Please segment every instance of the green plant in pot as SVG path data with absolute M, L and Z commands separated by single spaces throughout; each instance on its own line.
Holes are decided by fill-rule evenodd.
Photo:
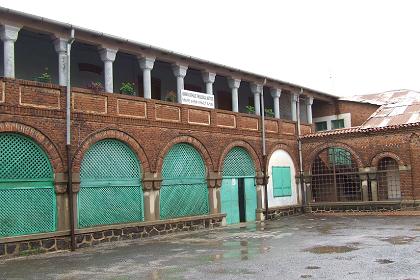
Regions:
M 135 84 L 130 82 L 123 82 L 120 88 L 120 93 L 133 96 L 134 94 L 135 96 Z
M 165 97 L 165 101 L 174 102 L 178 101 L 177 100 L 177 95 L 174 91 L 170 91 Z
M 270 108 L 266 108 L 264 111 L 266 116 L 269 117 L 274 117 L 274 113 L 272 109 Z
M 43 73 L 39 76 L 35 78 L 36 81 L 46 83 L 51 83 L 51 76 L 48 71 L 48 69 L 46 66 L 44 69 L 44 73 Z
M 254 106 L 249 105 L 244 108 L 246 109 L 248 114 L 255 114 L 255 110 Z

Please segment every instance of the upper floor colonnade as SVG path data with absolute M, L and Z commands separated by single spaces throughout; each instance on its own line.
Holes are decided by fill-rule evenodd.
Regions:
M 304 122 L 312 124 L 312 106 L 314 97 L 308 94 L 300 95 L 296 92 L 271 85 L 265 86 L 260 82 L 246 80 L 249 75 L 244 78 L 234 72 L 229 76 L 224 73 L 220 74 L 203 64 L 201 69 L 197 69 L 197 64 L 190 68 L 188 61 L 182 62 L 167 62 L 149 54 L 135 55 L 126 54 L 118 49 L 103 45 L 88 45 L 83 42 L 78 42 L 76 37 L 76 41 L 87 54 L 76 55 L 72 48 L 71 61 L 72 86 L 74 86 L 73 79 L 76 65 L 79 71 L 88 71 L 84 68 L 99 68 L 90 71 L 96 71 L 103 84 L 104 91 L 111 93 L 117 88 L 116 81 L 116 76 L 130 68 L 138 75 L 130 74 L 142 93 L 144 98 L 149 99 L 154 97 L 153 91 L 156 87 L 154 75 L 162 75 L 166 77 L 162 78 L 166 84 L 166 79 L 173 79 L 175 100 L 170 100 L 181 104 L 181 94 L 184 89 L 190 89 L 192 84 L 200 84 L 204 86 L 192 86 L 193 90 L 215 96 L 219 104 L 225 103 L 218 108 L 229 109 L 234 112 L 241 112 L 246 108 L 256 115 L 261 115 L 261 94 L 265 95 L 265 110 L 269 109 L 269 116 L 276 118 L 287 118 L 294 121 L 298 120 L 296 107 L 298 98 L 302 100 L 300 109 Z M 16 76 L 15 58 L 21 54 L 15 52 L 15 45 L 23 30 L 25 35 L 34 32 L 22 27 L 3 23 L 0 27 L 0 38 L 2 42 L 3 55 L 2 64 L 3 76 L 9 78 L 23 78 Z M 45 38 L 51 42 L 50 46 L 44 42 L 43 47 L 54 49 L 57 58 L 49 57 L 55 62 L 50 62 L 58 71 L 54 73 L 57 83 L 62 86 L 67 86 L 67 72 L 69 68 L 67 64 L 67 47 L 68 39 L 58 35 L 44 34 Z M 122 72 L 121 67 L 117 69 L 115 65 L 119 55 L 123 58 L 128 57 L 137 64 L 137 70 L 124 64 Z M 82 57 L 97 56 L 96 62 L 103 65 L 72 60 L 74 55 Z M 34 47 L 25 42 L 24 47 L 28 53 Z M 188 75 L 194 76 L 188 84 L 190 88 L 186 87 L 186 80 Z M 31 61 L 21 63 L 26 68 L 31 67 Z M 165 70 L 160 69 L 166 65 L 171 69 Z M 224 78 L 224 85 L 218 80 Z M 215 83 L 219 85 L 215 93 Z M 157 98 L 163 98 L 159 92 Z M 162 84 L 159 89 L 167 86 Z M 157 66 L 156 74 L 154 70 Z M 220 92 L 224 96 L 219 96 Z M 285 100 L 289 99 L 290 103 Z

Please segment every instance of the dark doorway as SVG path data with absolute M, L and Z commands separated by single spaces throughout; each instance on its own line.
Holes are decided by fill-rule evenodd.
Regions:
M 245 189 L 244 178 L 238 178 L 238 192 L 239 210 L 239 214 L 240 222 L 246 222 L 246 208 L 245 193 Z

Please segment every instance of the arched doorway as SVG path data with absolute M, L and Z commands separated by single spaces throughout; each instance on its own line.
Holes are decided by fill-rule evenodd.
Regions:
M 385 157 L 379 161 L 377 171 L 378 195 L 378 200 L 397 200 L 401 199 L 400 182 L 400 177 L 399 168 L 398 164 L 395 159 L 389 157 Z
M 100 225 L 135 222 L 143 220 L 143 194 L 141 180 L 141 166 L 136 156 L 129 146 L 118 140 L 112 139 L 106 139 L 93 144 L 84 156 L 81 165 L 81 177 L 80 190 L 78 194 L 78 224 L 79 228 L 83 228 Z
M 179 217 L 202 215 L 209 213 L 208 192 L 206 178 L 206 167 L 200 154 L 192 145 L 185 143 L 178 143 L 173 146 L 164 157 L 162 168 L 162 181 L 160 193 L 160 219 L 167 219 Z
M 10 133 L 0 133 L 0 140 L 0 237 L 13 236 L 55 231 L 56 229 L 56 201 L 53 180 L 53 171 L 48 157 L 39 145 L 29 138 L 18 134 Z
M 362 200 L 361 181 L 359 176 L 357 163 L 351 153 L 345 149 L 337 147 L 332 147 L 322 150 L 316 157 L 312 165 L 311 181 L 312 193 L 312 202 L 333 202 L 358 201 Z
M 222 175 L 223 176 L 221 192 L 221 209 L 222 213 L 226 213 L 226 220 L 228 224 L 233 224 L 242 222 L 255 221 L 256 219 L 257 197 L 255 183 L 255 167 L 252 159 L 248 152 L 243 147 L 234 147 L 229 152 L 224 159 Z

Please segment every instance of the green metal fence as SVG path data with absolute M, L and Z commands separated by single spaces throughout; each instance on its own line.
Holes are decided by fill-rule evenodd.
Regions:
M 206 168 L 202 158 L 196 149 L 190 145 L 185 143 L 180 143 L 173 146 L 166 155 L 163 162 L 162 173 L 163 180 L 160 192 L 160 215 L 161 219 L 208 214 L 209 213 L 208 196 L 208 192 L 206 180 Z
M 56 231 L 56 204 L 53 180 L 53 171 L 48 158 L 44 151 L 33 141 L 29 138 L 18 134 L 8 133 L 0 133 L 0 237 L 13 236 Z
M 93 145 L 84 156 L 81 167 L 81 187 L 78 196 L 78 224 L 79 228 L 89 227 L 99 225 L 135 222 L 143 220 L 143 194 L 141 182 L 141 168 L 140 164 L 132 150 L 126 144 L 114 139 L 107 139 L 98 142 Z

